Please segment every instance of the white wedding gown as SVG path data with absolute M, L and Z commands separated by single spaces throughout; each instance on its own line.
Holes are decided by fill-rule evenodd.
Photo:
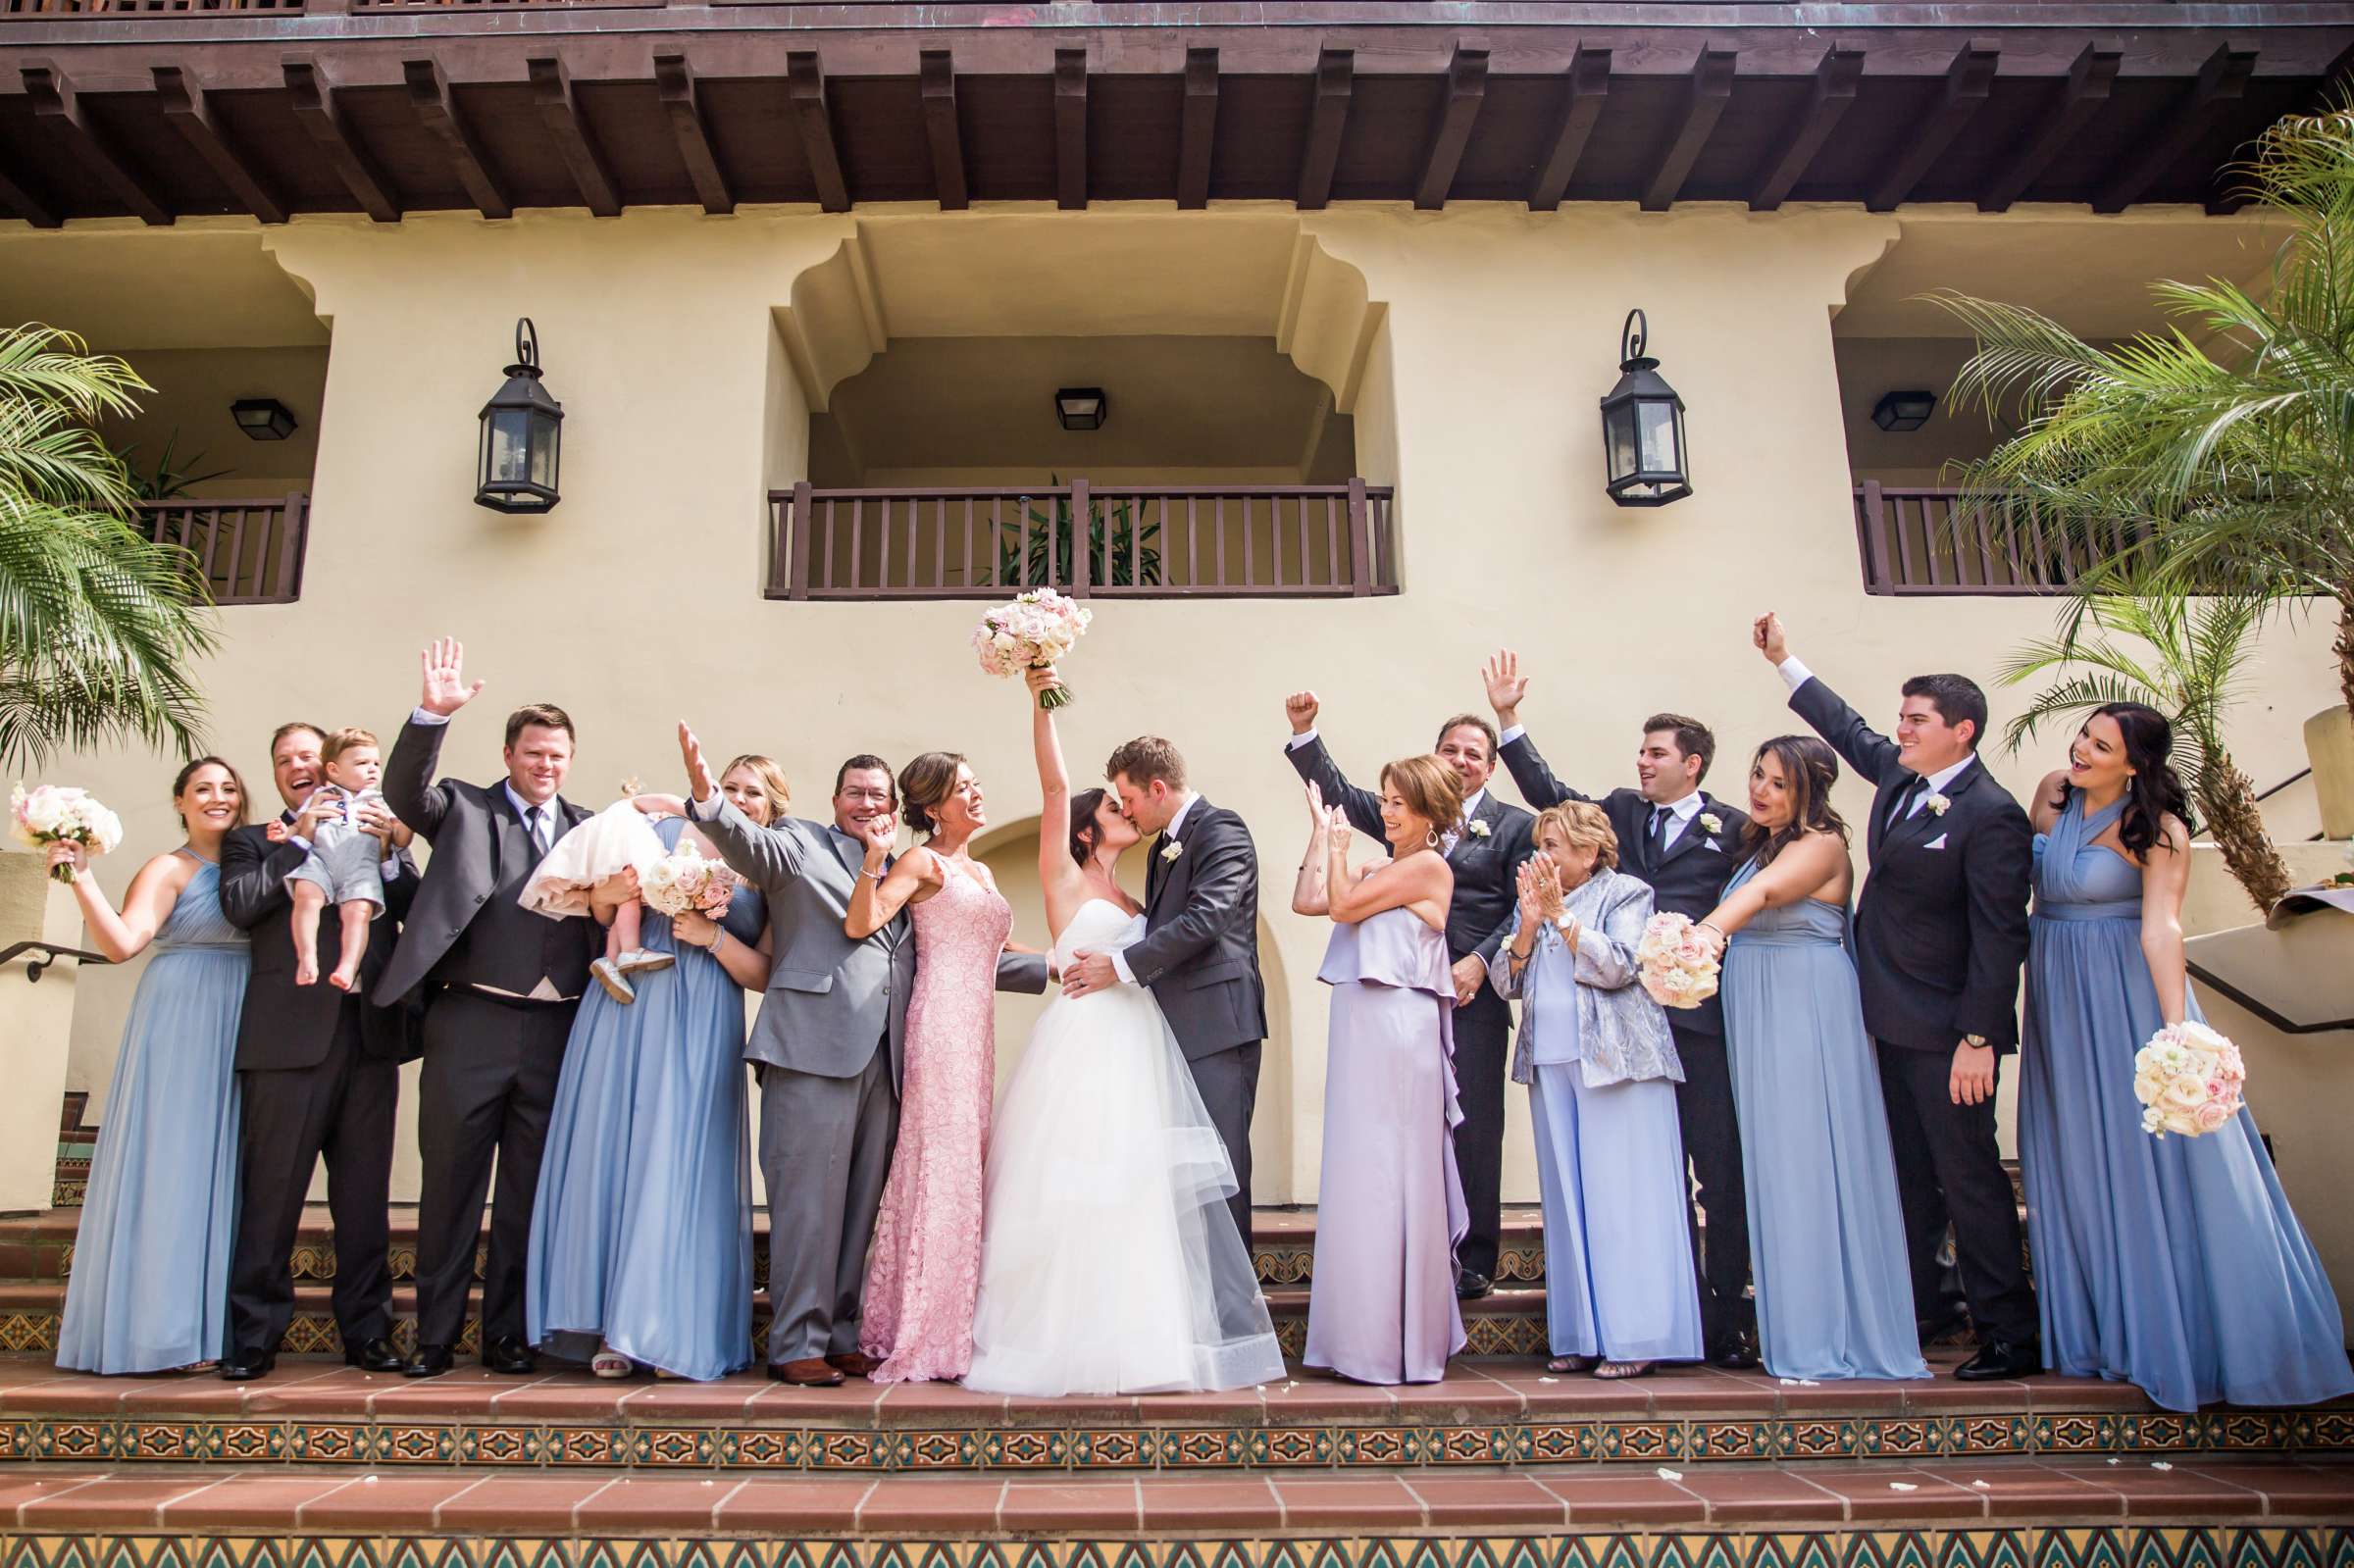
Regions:
M 984 1391 L 1042 1396 L 1222 1390 L 1282 1379 L 1285 1367 L 1249 1254 L 1226 1203 L 1236 1187 L 1231 1165 L 1176 1042 L 1150 989 L 1124 984 L 1075 998 L 1059 994 L 1049 1003 L 998 1107 L 990 1140 L 974 1359 L 963 1386 Z M 1057 968 L 1077 949 L 1109 950 L 1140 939 L 1144 923 L 1105 899 L 1084 903 L 1054 945 Z

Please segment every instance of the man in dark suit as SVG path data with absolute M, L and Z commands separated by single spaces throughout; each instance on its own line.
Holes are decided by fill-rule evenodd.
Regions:
M 435 846 L 399 941 L 374 995 L 387 1005 L 418 994 L 424 1001 L 419 1138 L 424 1180 L 419 1210 L 418 1349 L 406 1370 L 411 1377 L 448 1372 L 463 1326 L 476 1243 L 495 1158 L 497 1189 L 484 1281 L 481 1339 L 485 1366 L 517 1375 L 535 1370 L 535 1357 L 524 1336 L 524 1279 L 537 1177 L 567 1037 L 599 942 L 596 922 L 583 915 L 555 921 L 521 907 L 517 895 L 539 859 L 565 832 L 590 814 L 558 794 L 573 757 L 573 724 L 560 708 L 539 704 L 518 709 L 506 723 L 506 779 L 488 787 L 434 778 L 448 719 L 481 690 L 483 682 L 464 683 L 461 644 L 446 638 L 426 651 L 422 700 L 401 732 L 384 775 L 383 789 L 392 812 Z
M 2027 945 L 2032 832 L 2022 807 L 1985 770 L 1975 751 L 1987 721 L 1986 699 L 1977 684 L 1957 674 L 1917 676 L 1904 683 L 1895 740 L 1880 734 L 1791 654 L 1776 615 L 1757 620 L 1752 640 L 1791 689 L 1790 705 L 1876 789 L 1868 830 L 1869 872 L 1856 915 L 1856 956 L 1866 1025 L 1875 1038 L 1905 1217 L 1918 1315 L 1928 1316 L 1939 1294 L 1937 1252 L 1950 1215 L 1962 1285 L 1982 1347 L 1956 1375 L 1969 1380 L 2014 1378 L 2041 1371 L 2038 1311 L 2023 1264 L 2016 1200 L 1995 1140 L 1998 1061 L 2018 1047 L 2017 995 Z
M 1467 1300 L 1487 1295 L 1492 1288 L 1500 1251 L 1502 1151 L 1511 1015 L 1510 1005 L 1487 982 L 1489 964 L 1509 934 L 1515 910 L 1517 870 L 1532 854 L 1532 815 L 1500 799 L 1488 786 L 1497 762 L 1497 733 L 1485 720 L 1465 713 L 1444 721 L 1434 750 L 1458 775 L 1463 798 L 1462 821 L 1443 832 L 1441 848 L 1456 878 L 1446 933 L 1458 1004 L 1454 1018 L 1455 1065 L 1463 1118 L 1453 1138 L 1469 1217 L 1469 1230 L 1458 1250 L 1458 1294 Z M 1304 781 L 1316 784 L 1326 804 L 1343 806 L 1352 825 L 1378 843 L 1384 839 L 1380 796 L 1350 784 L 1330 755 L 1316 731 L 1321 702 L 1312 690 L 1289 696 L 1285 710 L 1293 732 L 1286 754 Z
M 1256 942 L 1258 872 L 1254 843 L 1240 815 L 1213 805 L 1188 787 L 1184 761 L 1170 741 L 1148 735 L 1119 745 L 1106 764 L 1105 776 L 1127 817 L 1150 839 L 1145 937 L 1115 954 L 1079 949 L 1060 979 L 1065 992 L 1074 996 L 1122 983 L 1150 986 L 1180 1046 L 1232 1165 L 1239 1188 L 1229 1204 L 1244 1246 L 1252 1246 L 1250 1132 L 1265 1030 L 1264 992 Z
M 1520 725 L 1517 711 L 1528 687 L 1511 650 L 1500 650 L 1482 673 L 1502 732 L 1501 758 L 1525 799 L 1541 810 L 1570 799 L 1600 804 L 1618 839 L 1620 869 L 1652 885 L 1656 909 L 1699 920 L 1714 908 L 1741 859 L 1737 849 L 1747 815 L 1701 789 L 1716 744 L 1708 727 L 1682 715 L 1663 713 L 1646 719 L 1636 761 L 1638 787 L 1615 789 L 1596 800 L 1560 783 Z M 1669 1010 L 1667 1017 L 1686 1078 L 1676 1086 L 1679 1133 L 1697 1189 L 1693 1240 L 1697 1255 L 1704 1340 L 1713 1363 L 1734 1371 L 1757 1365 L 1754 1303 L 1747 1294 L 1751 1265 L 1743 1160 L 1718 999 L 1713 996 L 1697 1008 Z
M 325 1157 L 335 1250 L 333 1308 L 347 1363 L 371 1371 L 398 1371 L 403 1360 L 390 1340 L 387 1204 L 398 1088 L 397 1064 L 408 1056 L 405 1009 L 373 1007 L 362 993 L 320 984 L 298 986 L 286 877 L 303 864 L 319 823 L 339 808 L 329 800 L 307 809 L 321 778 L 322 730 L 292 722 L 273 735 L 271 757 L 286 837 L 272 843 L 267 824 L 232 830 L 222 846 L 221 900 L 230 921 L 250 933 L 251 972 L 238 1033 L 240 1203 L 230 1272 L 229 1341 L 220 1372 L 229 1381 L 248 1381 L 270 1372 L 293 1312 L 292 1252 L 314 1168 Z M 362 986 L 383 969 L 417 885 L 416 868 L 405 850 L 393 850 L 384 860 L 385 910 L 370 927 Z M 317 940 L 322 974 L 339 962 L 342 931 L 332 909 L 321 909 Z M 388 830 L 390 816 L 372 800 L 359 807 L 363 827 Z

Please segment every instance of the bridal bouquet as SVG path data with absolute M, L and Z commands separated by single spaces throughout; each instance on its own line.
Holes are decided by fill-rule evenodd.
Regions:
M 1027 591 L 1014 600 L 986 612 L 972 638 L 983 673 L 999 677 L 1017 676 L 1026 670 L 1053 665 L 1068 656 L 1092 620 L 1092 612 L 1051 588 Z M 1051 710 L 1072 701 L 1072 692 L 1059 686 L 1040 693 L 1039 706 Z
M 1719 963 L 1694 923 L 1685 915 L 1663 911 L 1651 917 L 1636 949 L 1642 986 L 1655 1001 L 1668 1008 L 1689 1009 L 1698 1007 L 1717 991 Z
M 720 861 L 703 857 L 692 844 L 682 843 L 677 849 L 656 863 L 640 878 L 640 897 L 647 907 L 672 919 L 692 910 L 716 920 L 727 911 L 739 882 L 738 876 Z
M 2194 1138 L 2217 1131 L 2234 1119 L 2241 1108 L 2246 1067 L 2235 1044 L 2203 1024 L 2188 1021 L 2160 1029 L 2135 1055 L 2133 1091 L 2144 1108 L 2143 1130 L 2161 1138 L 2169 1132 Z
M 41 785 L 28 792 L 19 783 L 12 791 L 13 834 L 20 842 L 38 850 L 58 841 L 80 843 L 100 853 L 111 852 L 121 841 L 122 828 L 119 817 L 81 787 Z M 52 875 L 59 881 L 72 884 L 77 876 L 70 864 L 55 867 Z

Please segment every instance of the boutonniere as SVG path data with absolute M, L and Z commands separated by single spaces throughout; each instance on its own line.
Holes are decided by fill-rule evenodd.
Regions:
M 1923 798 L 1922 803 L 1925 809 L 1940 817 L 1946 813 L 1952 804 L 1951 798 L 1940 792 L 1932 791 Z
M 1704 812 L 1698 816 L 1698 823 L 1704 831 L 1713 835 L 1723 832 L 1722 820 L 1714 812 Z
M 1491 835 L 1491 827 L 1487 821 L 1480 819 L 1472 819 L 1467 825 L 1466 830 L 1471 836 L 1484 839 Z
M 1174 863 L 1182 853 L 1184 846 L 1180 840 L 1170 839 L 1160 851 L 1160 858 L 1166 863 Z

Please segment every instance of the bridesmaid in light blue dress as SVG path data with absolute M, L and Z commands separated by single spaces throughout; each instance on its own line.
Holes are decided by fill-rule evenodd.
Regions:
M 764 985 L 768 970 L 765 904 L 756 888 L 741 885 L 719 922 L 643 910 L 640 946 L 676 957 L 675 967 L 633 973 L 636 998 L 625 1006 L 593 986 L 584 998 L 567 1045 L 536 1199 L 526 1278 L 527 1336 L 534 1344 L 565 1358 L 588 1360 L 601 1377 L 627 1377 L 640 1367 L 693 1380 L 713 1380 L 750 1364 L 752 1295 L 750 1169 L 745 1097 L 743 986 Z M 785 779 L 773 760 L 739 757 L 723 772 L 721 789 L 747 815 L 764 824 L 785 811 Z M 675 815 L 654 824 L 664 847 L 675 850 L 689 825 Z M 641 805 L 660 811 L 679 804 L 665 797 L 639 796 Z
M 1726 940 L 1720 980 L 1730 1066 L 1746 1167 L 1761 1345 L 1765 1367 L 1777 1377 L 1815 1380 L 1926 1378 L 1929 1374 L 1919 1351 L 1893 1156 L 1873 1046 L 1864 1026 L 1856 971 L 1846 945 L 1853 872 L 1844 824 L 1828 802 L 1838 769 L 1834 752 L 1814 736 L 1782 736 L 1761 746 L 1750 775 L 1749 857 L 1703 925 Z
M 133 877 L 119 914 L 109 903 L 78 845 L 51 845 L 49 863 L 76 867 L 75 894 L 93 942 L 115 963 L 154 949 L 135 989 L 111 1084 L 76 1243 L 56 1360 L 61 1367 L 111 1374 L 197 1368 L 217 1361 L 226 1343 L 228 1268 L 235 1219 L 238 1123 L 233 1047 L 249 972 L 247 937 L 226 916 L 219 899 L 219 852 L 225 835 L 246 819 L 245 789 L 230 765 L 211 756 L 186 765 L 174 784 L 173 800 L 188 832 L 186 844 L 144 865 Z
M 2266 1406 L 2313 1403 L 2354 1391 L 2337 1300 L 2315 1252 L 2289 1206 L 2248 1109 L 2217 1132 L 2196 1138 L 2147 1135 L 2132 1087 L 2135 1053 L 2167 1021 L 2205 1021 L 2187 983 L 2178 916 L 2189 869 L 2184 791 L 2170 763 L 2171 730 L 2163 715 L 2135 703 L 2096 709 L 2072 744 L 2070 770 L 2047 778 L 2035 796 L 2036 866 L 2020 1104 L 2020 1137 L 2047 1367 L 2063 1373 L 2133 1382 L 2161 1406 L 2185 1412 L 2216 1401 Z

